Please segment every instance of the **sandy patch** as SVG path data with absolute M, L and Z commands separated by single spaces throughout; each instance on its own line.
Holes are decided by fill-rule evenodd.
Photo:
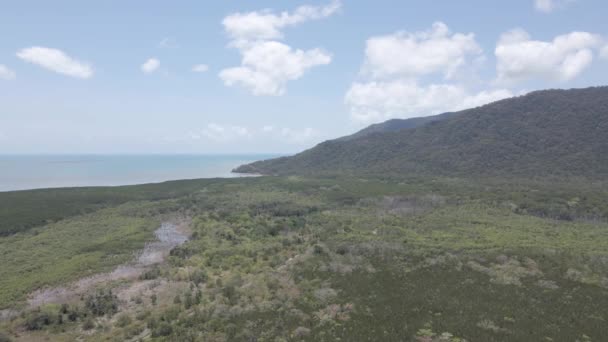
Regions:
M 188 238 L 188 228 L 190 221 L 185 219 L 177 221 L 164 222 L 155 232 L 157 240 L 146 245 L 138 254 L 132 262 L 117 267 L 111 272 L 97 274 L 92 276 L 80 279 L 68 285 L 51 288 L 44 288 L 36 291 L 31 294 L 28 299 L 28 307 L 33 308 L 50 303 L 64 303 L 72 301 L 76 299 L 98 284 L 111 281 L 122 280 L 132 280 L 136 279 L 147 269 L 153 265 L 163 262 L 168 255 L 171 249 L 186 242 Z

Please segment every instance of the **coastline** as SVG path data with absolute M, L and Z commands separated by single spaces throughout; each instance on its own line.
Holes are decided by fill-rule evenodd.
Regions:
M 4 171 L 0 176 L 0 192 L 81 187 L 106 187 L 140 185 L 182 180 L 218 178 L 230 178 L 260 176 L 253 174 L 246 174 L 233 172 L 238 166 L 275 156 L 271 154 L 253 154 L 251 155 L 0 155 L 0 165 Z

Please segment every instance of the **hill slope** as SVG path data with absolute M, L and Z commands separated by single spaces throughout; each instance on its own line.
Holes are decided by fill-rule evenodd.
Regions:
M 339 141 L 347 141 L 357 139 L 369 135 L 378 133 L 395 132 L 406 129 L 415 128 L 427 124 L 431 122 L 443 120 L 453 116 L 457 113 L 448 112 L 442 114 L 425 117 L 419 117 L 407 119 L 392 119 L 384 122 L 371 125 L 353 134 L 336 139 Z
M 582 89 L 537 91 L 524 96 L 504 100 L 480 107 L 455 113 L 451 117 L 413 128 L 365 135 L 349 139 L 339 139 L 322 143 L 313 148 L 293 156 L 257 162 L 239 167 L 234 171 L 241 172 L 271 174 L 387 173 L 396 174 L 427 174 L 456 176 L 460 175 L 471 176 L 481 175 L 492 176 L 580 176 L 596 178 L 608 175 L 608 86 Z

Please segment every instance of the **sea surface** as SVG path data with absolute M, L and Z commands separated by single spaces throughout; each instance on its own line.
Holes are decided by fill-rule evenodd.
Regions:
M 242 164 L 258 160 L 272 158 L 279 155 L 261 154 L 259 155 L 0 155 L 0 191 L 5 191 L 46 188 L 86 186 L 106 186 L 127 185 L 160 182 L 170 180 L 224 177 L 236 177 L 241 175 L 231 173 L 232 169 Z

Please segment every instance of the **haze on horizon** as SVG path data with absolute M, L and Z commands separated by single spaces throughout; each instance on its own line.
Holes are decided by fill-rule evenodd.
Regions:
M 349 134 L 369 124 L 389 119 L 424 116 L 473 107 L 538 89 L 584 87 L 606 84 L 603 77 L 608 71 L 608 34 L 604 19 L 608 4 L 599 0 L 523 0 L 497 3 L 475 0 L 464 4 L 455 2 L 382 0 L 373 2 L 340 0 L 280 1 L 237 1 L 208 4 L 196 1 L 181 1 L 171 4 L 111 1 L 94 3 L 66 0 L 48 3 L 28 0 L 5 4 L 0 14 L 0 29 L 4 32 L 0 47 L 0 153 L 294 153 L 323 140 Z

